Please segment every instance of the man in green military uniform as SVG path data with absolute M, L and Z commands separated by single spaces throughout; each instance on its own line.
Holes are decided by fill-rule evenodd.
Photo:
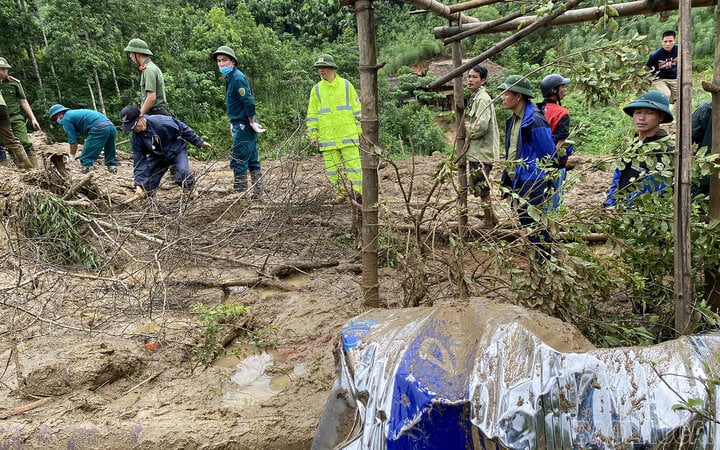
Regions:
M 142 115 L 170 115 L 168 110 L 165 89 L 164 77 L 162 71 L 150 58 L 153 54 L 150 50 L 146 42 L 139 38 L 135 38 L 130 40 L 124 51 L 128 53 L 133 62 L 139 65 L 139 69 L 141 73 L 140 81 L 141 97 L 142 98 L 140 108 Z
M 26 154 L 24 149 L 20 142 L 15 136 L 11 127 L 6 103 L 0 91 L 0 143 L 9 149 L 17 166 L 22 169 L 32 168 L 32 165 Z
M 14 135 L 20 142 L 33 167 L 37 167 L 37 160 L 33 146 L 29 141 L 25 119 L 20 111 L 25 112 L 35 130 L 40 130 L 40 126 L 34 115 L 22 86 L 20 80 L 9 75 L 9 69 L 12 67 L 4 57 L 0 57 L 0 90 L 6 103 L 10 124 Z M 16 164 L 21 165 L 15 158 L 15 152 L 11 152 L 11 156 Z

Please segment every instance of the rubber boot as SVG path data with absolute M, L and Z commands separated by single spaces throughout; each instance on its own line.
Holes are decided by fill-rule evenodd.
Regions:
M 247 180 L 247 176 L 245 175 L 234 176 L 233 190 L 237 193 L 244 193 L 246 192 L 248 187 Z
M 14 162 L 15 160 L 17 166 L 22 169 L 31 169 L 34 167 L 31 160 L 28 157 L 25 150 L 22 146 L 18 145 L 15 149 L 11 148 L 10 149 L 14 157 Z
M 257 170 L 250 173 L 251 177 L 252 187 L 251 199 L 260 202 L 264 201 L 263 189 L 262 186 L 262 174 L 261 170 Z

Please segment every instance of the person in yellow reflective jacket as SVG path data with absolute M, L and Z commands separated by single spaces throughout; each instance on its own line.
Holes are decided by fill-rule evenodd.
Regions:
M 307 126 L 307 134 L 313 146 L 318 147 L 324 158 L 327 176 L 333 185 L 336 198 L 342 200 L 352 193 L 357 202 L 361 203 L 362 185 L 362 174 L 359 144 L 361 109 L 360 102 L 353 84 L 336 74 L 337 66 L 332 55 L 322 53 L 314 64 L 322 80 L 312 88 L 309 99 L 306 122 Z

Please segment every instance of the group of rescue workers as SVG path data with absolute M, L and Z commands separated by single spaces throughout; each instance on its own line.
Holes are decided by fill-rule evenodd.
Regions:
M 561 204 L 568 158 L 574 150 L 570 135 L 570 113 L 561 103 L 571 80 L 559 74 L 550 74 L 539 83 L 543 101 L 535 105 L 532 84 L 523 76 L 511 75 L 499 86 L 503 106 L 511 113 L 505 124 L 504 153 L 506 164 L 501 176 L 501 185 L 524 200 L 514 202 L 513 206 L 540 259 L 550 255 L 550 237 L 546 229 L 538 225 L 528 206 L 554 212 Z M 151 60 L 152 52 L 143 40 L 135 38 L 124 49 L 140 69 L 141 106 L 127 105 L 120 113 L 122 131 L 131 132 L 134 182 L 137 196 L 153 195 L 160 186 L 162 178 L 169 169 L 174 179 L 164 187 L 193 188 L 194 178 L 189 166 L 186 141 L 200 148 L 211 146 L 183 122 L 171 116 L 168 108 L 162 71 Z M 338 67 L 332 55 L 322 53 L 314 62 L 321 80 L 310 91 L 306 121 L 308 139 L 323 155 L 327 175 L 338 201 L 349 199 L 361 205 L 362 175 L 360 158 L 361 112 L 360 100 L 352 83 L 335 73 Z M 211 55 L 225 79 L 227 112 L 233 138 L 230 165 L 234 172 L 233 189 L 239 193 L 249 192 L 251 199 L 263 200 L 262 173 L 257 144 L 258 134 L 265 131 L 257 119 L 254 100 L 249 82 L 237 65 L 238 61 L 232 48 L 222 45 Z M 467 73 L 467 84 L 470 94 L 464 117 L 466 141 L 463 153 L 468 162 L 469 190 L 481 200 L 485 227 L 493 227 L 498 221 L 492 203 L 490 175 L 494 163 L 500 160 L 500 134 L 492 99 L 486 88 L 488 70 L 478 64 Z M 653 76 L 653 90 L 639 96 L 622 109 L 632 118 L 636 131 L 635 146 L 661 142 L 656 158 L 674 150 L 674 143 L 660 125 L 674 120 L 669 101 L 677 98 L 677 47 L 673 30 L 663 33 L 662 47 L 651 53 L 646 66 Z M 111 120 L 97 111 L 82 109 L 73 110 L 57 103 L 49 108 L 50 119 L 62 125 L 70 145 L 69 159 L 74 159 L 78 150 L 78 134 L 86 137 L 79 159 L 82 172 L 89 173 L 102 150 L 107 171 L 116 173 L 117 162 L 115 152 L 116 130 Z M 0 140 L 10 150 L 11 158 L 20 168 L 37 167 L 35 152 L 29 141 L 20 109 L 25 111 L 35 129 L 40 129 L 18 80 L 6 74 L 10 66 L 4 58 L 0 58 Z M 668 184 L 644 163 L 639 166 L 627 165 L 616 170 L 604 205 L 614 207 L 621 201 L 631 206 L 634 197 L 645 192 L 662 192 Z M 705 102 L 693 116 L 693 137 L 696 144 L 709 146 L 709 102 Z
M 163 73 L 151 58 L 153 54 L 144 40 L 136 38 L 129 41 L 125 50 L 140 70 L 141 106 L 129 105 L 121 109 L 120 116 L 123 131 L 131 133 L 134 184 L 138 197 L 155 195 L 167 170 L 171 172 L 173 180 L 162 187 L 191 189 L 195 183 L 189 164 L 186 141 L 200 148 L 211 146 L 186 124 L 171 115 L 166 97 Z M 337 65 L 331 55 L 322 54 L 314 64 L 322 80 L 311 90 L 307 112 L 308 136 L 312 144 L 320 149 L 324 157 L 327 175 L 334 187 L 336 198 L 345 199 L 349 192 L 357 203 L 361 201 L 361 173 L 359 149 L 360 119 L 360 102 L 353 84 L 336 74 Z M 221 46 L 211 54 L 226 82 L 226 109 L 233 138 L 230 161 L 234 173 L 233 190 L 239 193 L 249 192 L 251 199 L 262 201 L 262 174 L 258 148 L 258 134 L 265 131 L 257 119 L 252 89 L 244 73 L 238 69 L 236 55 L 230 46 Z M 55 103 L 48 109 L 50 120 L 61 124 L 68 138 L 69 148 L 68 161 L 74 161 L 79 149 L 80 135 L 85 137 L 79 159 L 82 173 L 89 173 L 102 152 L 108 173 L 117 173 L 116 145 L 117 133 L 113 122 L 101 112 L 88 109 L 71 109 Z M 0 58 L 0 143 L 0 163 L 7 164 L 4 151 L 5 147 L 10 151 L 11 160 L 21 169 L 37 167 L 35 151 L 27 136 L 24 119 L 20 113 L 21 106 L 30 119 L 35 129 L 40 129 L 19 80 L 7 75 L 10 66 L 5 58 Z

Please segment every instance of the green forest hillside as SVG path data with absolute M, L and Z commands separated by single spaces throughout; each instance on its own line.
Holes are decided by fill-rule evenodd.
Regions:
M 0 53 L 13 65 L 10 74 L 22 80 L 35 112 L 47 132 L 60 141 L 64 136 L 51 128 L 46 113 L 51 104 L 98 109 L 117 122 L 120 109 L 126 104 L 139 102 L 138 71 L 123 50 L 129 40 L 138 36 L 148 43 L 166 77 L 170 111 L 213 143 L 216 155 L 195 153 L 195 157 L 223 156 L 231 144 L 224 112 L 223 81 L 209 55 L 220 45 L 231 45 L 238 56 L 239 68 L 249 77 L 255 91 L 260 119 L 269 131 L 260 144 L 264 158 L 278 153 L 300 152 L 308 146 L 303 136 L 307 95 L 318 76 L 312 66 L 313 56 L 321 52 L 333 53 L 340 65 L 339 72 L 359 86 L 356 26 L 353 11 L 331 0 L 164 1 L 74 0 L 0 1 L 0 27 L 10 39 L 0 40 Z M 605 152 L 606 132 L 595 127 L 599 123 L 618 123 L 616 106 L 643 88 L 639 75 L 648 52 L 657 46 L 663 29 L 677 29 L 676 14 L 619 19 L 604 26 L 592 23 L 543 29 L 492 58 L 509 73 L 525 73 L 536 83 L 549 71 L 561 71 L 574 80 L 568 103 L 575 118 L 577 141 L 590 152 Z M 430 14 L 409 14 L 414 8 L 398 0 L 374 2 L 379 58 L 388 64 L 380 71 L 381 137 L 392 153 L 447 151 L 440 126 L 431 120 L 438 112 L 407 100 L 423 93 L 416 88 L 426 80 L 407 77 L 403 89 L 388 90 L 387 77 L 411 73 L 410 67 L 422 61 L 449 56 L 449 48 L 433 37 L 432 29 L 447 22 Z M 693 55 L 698 78 L 710 78 L 714 42 L 714 9 L 697 7 L 693 12 Z M 526 2 L 503 2 L 466 12 L 482 20 L 492 20 L 512 12 Z M 475 56 L 509 34 L 480 35 L 462 41 L 464 57 Z M 587 0 L 580 7 L 597 6 L 597 0 Z M 500 80 L 490 80 L 491 89 Z

